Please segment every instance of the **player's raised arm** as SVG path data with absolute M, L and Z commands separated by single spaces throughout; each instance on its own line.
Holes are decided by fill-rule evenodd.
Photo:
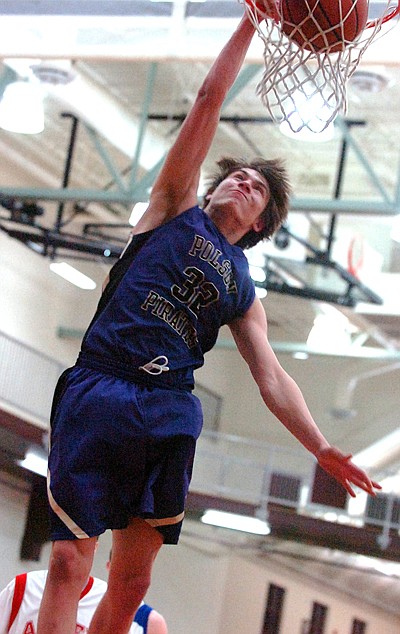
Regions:
M 212 65 L 182 126 L 177 138 L 168 153 L 164 164 L 152 190 L 148 209 L 134 229 L 134 234 L 152 229 L 189 208 L 197 204 L 197 192 L 201 167 L 213 140 L 219 120 L 222 105 L 229 90 L 237 77 L 254 34 L 254 28 L 245 15 L 233 34 Z
M 248 364 L 252 374 L 259 388 L 262 398 L 269 409 L 280 421 L 301 443 L 304 447 L 314 454 L 322 468 L 335 478 L 348 492 L 351 496 L 355 495 L 352 485 L 357 486 L 370 494 L 375 495 L 375 489 L 381 489 L 380 485 L 370 479 L 366 473 L 352 462 L 350 454 L 345 454 L 336 448 L 331 446 L 314 421 L 301 392 L 295 381 L 287 374 L 280 364 L 268 341 L 267 334 L 267 322 L 263 306 L 257 298 L 244 316 L 230 324 L 231 331 L 241 354 Z

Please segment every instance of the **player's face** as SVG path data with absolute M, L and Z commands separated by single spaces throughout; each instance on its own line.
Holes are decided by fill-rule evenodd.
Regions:
M 220 183 L 211 196 L 212 205 L 226 206 L 232 214 L 233 212 L 242 225 L 245 232 L 253 228 L 259 231 L 260 216 L 267 204 L 270 196 L 269 186 L 266 180 L 258 171 L 251 168 L 242 168 L 231 173 Z

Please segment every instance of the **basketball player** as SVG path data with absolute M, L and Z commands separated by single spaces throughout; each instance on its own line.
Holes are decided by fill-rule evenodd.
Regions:
M 14 578 L 0 594 L 0 634 L 36 634 L 38 614 L 48 571 L 40 570 L 21 574 Z M 107 582 L 90 576 L 81 594 L 79 599 L 75 634 L 86 634 L 93 614 L 107 587 Z M 161 615 L 143 602 L 137 612 L 128 634 L 167 634 L 167 627 L 164 619 Z M 116 626 L 114 632 L 119 631 Z
M 201 407 L 192 392 L 193 370 L 203 364 L 203 354 L 214 346 L 220 325 L 228 324 L 242 356 L 247 362 L 267 407 L 342 485 L 353 496 L 352 483 L 373 495 L 376 484 L 343 453 L 330 445 L 318 429 L 296 384 L 281 367 L 268 341 L 265 312 L 255 293 L 243 249 L 272 234 L 288 214 L 289 187 L 284 170 L 278 161 L 222 161 L 219 172 L 206 195 L 205 210 L 198 206 L 197 192 L 201 167 L 217 129 L 221 106 L 240 69 L 255 31 L 245 16 L 211 68 L 154 185 L 146 213 L 138 223 L 121 259 L 113 268 L 94 317 L 83 340 L 77 364 L 61 376 L 56 392 L 52 420 L 51 452 L 49 458 L 49 498 L 52 509 L 52 550 L 46 587 L 39 618 L 38 634 L 73 634 L 80 591 L 91 569 L 95 537 L 109 528 L 113 529 L 113 554 L 107 590 L 91 622 L 89 634 L 111 634 L 118 622 L 118 634 L 126 634 L 136 611 L 150 583 L 153 562 L 162 544 L 178 543 L 196 443 L 202 424 Z

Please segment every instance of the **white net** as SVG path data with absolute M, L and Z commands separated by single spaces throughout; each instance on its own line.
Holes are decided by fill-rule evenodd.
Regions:
M 379 6 L 380 16 L 368 21 L 365 27 L 353 41 L 345 40 L 345 25 L 355 18 L 350 14 L 357 9 L 355 1 L 344 15 L 342 0 L 330 0 L 330 5 L 337 4 L 338 23 L 324 29 L 318 22 L 318 6 L 324 0 L 301 0 L 303 12 L 301 21 L 297 24 L 282 15 L 282 2 L 271 0 L 246 0 L 244 5 L 249 16 L 264 43 L 265 72 L 256 89 L 273 120 L 280 123 L 284 121 L 294 133 L 306 129 L 319 134 L 340 114 L 347 114 L 347 81 L 356 69 L 365 50 L 377 36 L 383 34 L 382 25 L 386 23 L 392 25 L 396 20 L 388 20 L 398 14 L 397 3 L 394 8 L 392 0 L 384 0 Z M 298 8 L 300 0 L 291 0 Z M 290 0 L 283 0 L 287 7 Z

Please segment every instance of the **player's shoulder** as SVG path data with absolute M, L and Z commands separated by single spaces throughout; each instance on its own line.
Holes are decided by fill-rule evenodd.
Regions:
M 33 587 L 44 588 L 46 582 L 48 571 L 46 570 L 33 570 L 35 571 L 30 571 L 21 575 L 17 576 L 16 579 L 22 579 L 20 580 L 26 579 L 26 584 Z
M 91 577 L 90 580 L 94 580 L 92 582 L 92 587 L 95 588 L 99 588 L 103 589 L 107 588 L 107 582 L 102 579 L 95 577 Z
M 103 580 L 96 577 L 90 576 L 85 586 L 82 591 L 79 603 L 80 607 L 86 607 L 99 602 L 106 591 L 107 587 L 107 582 Z
M 167 624 L 164 618 L 160 613 L 153 609 L 150 613 L 147 626 L 147 634 L 168 634 Z

